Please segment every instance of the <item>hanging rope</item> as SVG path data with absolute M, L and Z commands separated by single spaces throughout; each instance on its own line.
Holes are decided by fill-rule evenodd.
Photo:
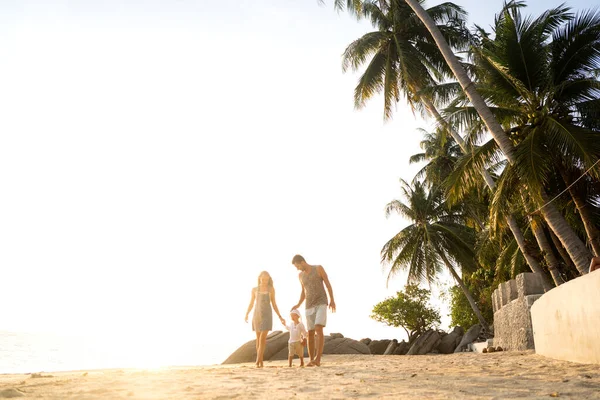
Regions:
M 527 215 L 532 215 L 539 212 L 540 211 L 545 207 L 554 201 L 563 194 L 567 191 L 581 179 L 589 173 L 600 161 L 600 159 L 599 159 L 579 177 L 560 193 L 553 198 L 535 211 Z

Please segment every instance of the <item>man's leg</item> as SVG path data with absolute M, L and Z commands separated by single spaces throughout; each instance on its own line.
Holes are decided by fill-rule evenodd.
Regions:
M 308 341 L 307 341 L 309 357 L 310 359 L 311 364 L 314 359 L 316 354 L 315 341 L 315 330 L 309 330 L 308 333 Z
M 323 328 L 325 328 L 321 325 L 315 325 L 315 339 L 316 355 L 313 364 L 320 367 L 321 359 L 324 347 L 324 337 Z

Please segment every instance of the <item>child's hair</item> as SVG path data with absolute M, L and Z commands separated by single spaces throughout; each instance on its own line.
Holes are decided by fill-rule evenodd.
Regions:
M 297 315 L 300 320 L 302 318 L 301 315 L 300 311 L 296 309 L 293 309 L 290 313 L 290 315 L 293 314 Z
M 264 274 L 266 274 L 269 278 L 268 284 L 269 288 L 273 288 L 273 281 L 270 275 L 267 271 L 263 271 L 259 274 L 258 279 L 258 286 L 260 286 L 260 277 Z

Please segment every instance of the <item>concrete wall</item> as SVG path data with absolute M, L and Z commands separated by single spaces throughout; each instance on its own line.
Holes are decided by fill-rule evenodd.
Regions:
M 540 298 L 531 308 L 536 353 L 557 359 L 585 363 L 591 363 L 600 364 L 600 269 L 584 276 L 579 277 L 549 291 Z
M 535 349 L 534 340 L 530 309 L 536 300 L 540 298 L 542 293 L 544 293 L 542 282 L 538 275 L 531 273 L 523 273 L 518 275 L 515 279 L 500 284 L 496 290 L 492 293 L 492 301 L 494 313 L 494 338 L 493 345 L 502 347 L 505 350 L 520 350 Z

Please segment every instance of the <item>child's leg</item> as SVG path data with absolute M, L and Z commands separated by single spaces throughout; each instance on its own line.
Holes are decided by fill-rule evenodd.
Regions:
M 291 356 L 288 356 L 288 361 L 289 367 L 293 367 L 292 366 L 293 355 L 289 355 Z
M 300 366 L 302 367 L 304 366 L 304 362 L 303 357 L 304 359 L 303 355 L 303 351 L 299 356 L 300 360 Z

